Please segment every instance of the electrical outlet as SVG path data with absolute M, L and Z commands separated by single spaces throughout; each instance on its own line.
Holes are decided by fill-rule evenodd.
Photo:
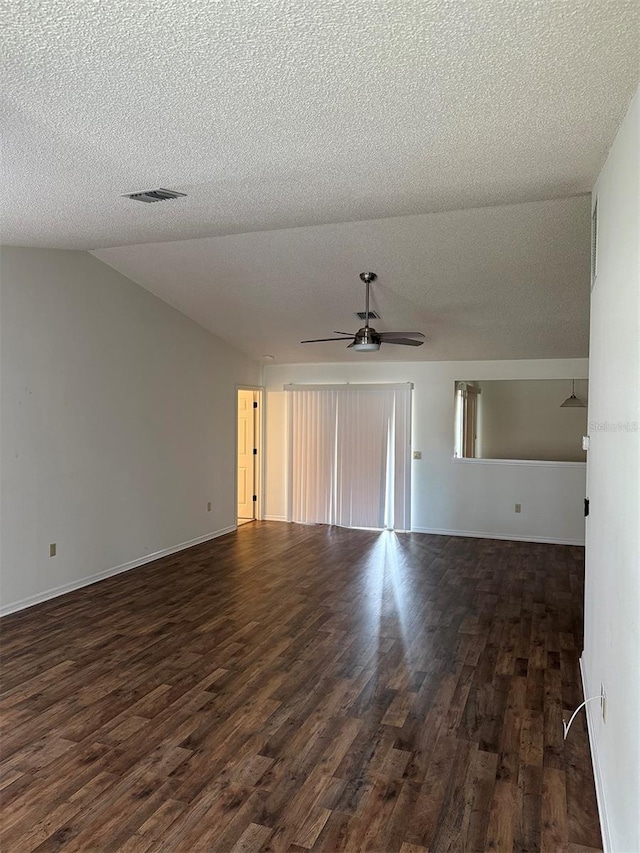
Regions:
M 207 503 L 207 512 L 210 512 L 212 509 L 212 503 L 213 502 L 209 501 Z
M 601 682 L 600 702 L 602 719 L 603 723 L 606 723 L 606 694 L 605 689 L 603 684 Z
M 416 451 L 413 451 L 413 459 L 416 460 L 421 460 L 422 458 L 422 452 L 418 450 L 414 450 Z
M 520 503 L 516 503 L 514 508 L 514 512 L 517 514 L 520 514 L 522 510 L 522 506 Z
M 51 557 L 55 557 L 57 552 L 57 544 L 52 542 L 49 546 L 49 556 Z

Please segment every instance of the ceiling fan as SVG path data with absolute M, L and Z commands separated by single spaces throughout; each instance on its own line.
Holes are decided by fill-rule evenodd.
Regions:
M 377 332 L 373 327 L 369 326 L 369 307 L 370 285 L 378 276 L 372 272 L 361 272 L 360 279 L 365 283 L 366 291 L 365 325 L 354 334 L 334 331 L 338 337 L 300 341 L 303 344 L 330 341 L 342 341 L 347 340 L 351 341 L 347 348 L 353 348 L 357 351 L 378 351 L 382 343 L 410 346 L 421 346 L 424 342 L 425 335 L 420 332 Z

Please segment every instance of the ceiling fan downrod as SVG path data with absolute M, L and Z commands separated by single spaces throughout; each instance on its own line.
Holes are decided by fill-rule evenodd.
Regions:
M 377 275 L 373 272 L 362 272 L 359 277 L 366 285 L 366 295 L 365 318 L 365 328 L 369 328 L 369 321 L 370 287 L 370 283 L 377 279 Z

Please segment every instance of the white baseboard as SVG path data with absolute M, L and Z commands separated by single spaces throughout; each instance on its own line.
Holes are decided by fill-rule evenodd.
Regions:
M 424 533 L 428 534 L 489 539 L 493 539 L 507 541 L 518 541 L 547 544 L 553 544 L 572 545 L 584 547 L 584 540 L 532 536 L 532 535 L 521 536 L 517 535 L 506 535 L 484 532 L 470 531 L 420 527 L 413 526 L 410 532 Z
M 229 526 L 168 548 L 157 551 L 115 567 L 104 570 L 81 579 L 64 584 L 7 605 L 0 607 L 0 617 L 19 611 L 75 590 L 95 583 L 115 575 L 128 571 L 159 559 L 222 536 L 236 530 L 238 525 Z
M 597 702 L 587 703 L 585 707 L 590 748 L 595 783 L 596 795 L 603 845 L 603 853 L 612 853 L 608 816 L 597 747 L 597 741 L 595 735 L 595 722 L 594 715 L 600 706 Z M 582 656 L 579 661 L 583 690 L 583 695 L 585 700 L 590 696 L 594 695 L 589 688 Z
M 287 516 L 275 515 L 264 515 L 262 520 L 269 521 L 288 522 Z

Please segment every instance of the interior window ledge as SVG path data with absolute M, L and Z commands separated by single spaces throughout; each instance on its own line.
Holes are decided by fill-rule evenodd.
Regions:
M 586 462 L 566 461 L 534 460 L 506 459 L 474 458 L 458 457 L 452 457 L 452 461 L 456 463 L 496 465 L 513 465 L 539 467 L 586 467 Z

